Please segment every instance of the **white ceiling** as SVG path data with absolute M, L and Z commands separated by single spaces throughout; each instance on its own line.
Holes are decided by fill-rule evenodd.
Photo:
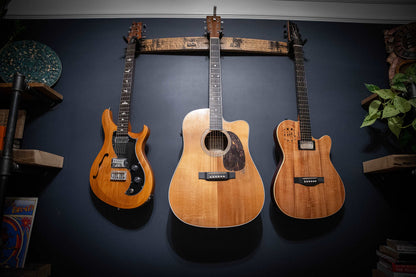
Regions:
M 202 18 L 213 13 L 213 6 L 217 6 L 217 14 L 224 18 L 263 19 L 322 21 L 349 22 L 382 23 L 408 23 L 416 20 L 416 0 L 319 0 L 315 1 L 311 0 L 284 1 L 274 0 L 148 0 L 28 0 L 11 0 L 8 6 L 8 12 L 5 18 L 14 19 L 39 19 L 62 18 Z

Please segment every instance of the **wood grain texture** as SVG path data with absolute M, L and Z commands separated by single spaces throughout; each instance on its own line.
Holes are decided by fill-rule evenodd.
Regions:
M 174 38 L 168 38 L 146 39 L 141 40 L 140 47 L 140 53 L 161 53 L 198 52 L 203 51 L 207 52 L 209 49 L 209 40 L 205 37 L 176 37 Z M 267 40 L 242 38 L 222 37 L 221 40 L 221 53 L 234 53 L 268 55 L 287 55 L 288 53 L 287 43 L 283 42 Z
M 386 172 L 403 169 L 416 168 L 416 154 L 393 154 L 395 155 L 390 155 L 370 160 L 363 162 L 363 173 L 375 173 Z
M 183 222 L 193 226 L 214 228 L 231 227 L 242 225 L 256 218 L 261 211 L 264 201 L 264 190 L 261 178 L 249 154 L 248 143 L 249 127 L 245 121 L 228 122 L 223 120 L 223 130 L 236 133 L 244 148 L 246 164 L 243 169 L 235 172 L 235 179 L 230 179 L 226 181 L 206 181 L 198 178 L 198 172 L 208 172 L 227 171 L 223 164 L 223 156 L 213 157 L 203 150 L 201 142 L 204 133 L 209 127 L 209 109 L 200 109 L 188 113 L 183 122 L 183 153 L 171 181 L 169 191 L 169 203 L 174 214 Z
M 335 169 L 330 159 L 331 140 L 329 136 L 324 136 L 317 140 L 312 138 L 315 143 L 315 150 L 298 150 L 299 128 L 299 121 L 286 120 L 279 124 L 275 131 L 275 139 L 276 145 L 281 148 L 282 160 L 280 167 L 277 168 L 273 183 L 274 200 L 283 213 L 291 217 L 302 219 L 310 219 L 327 217 L 337 212 L 343 205 L 345 197 L 344 185 L 339 175 Z M 294 182 L 294 177 L 324 177 L 324 183 L 313 186 L 306 186 Z
M 42 83 L 28 83 L 29 90 L 25 90 L 22 94 L 22 96 L 23 100 L 28 101 L 37 101 L 39 100 L 37 95 L 32 92 L 29 91 L 33 89 L 35 89 L 34 90 L 53 102 L 54 103 L 50 105 L 54 105 L 62 102 L 63 100 L 63 96 L 47 85 Z M 7 95 L 11 94 L 13 86 L 13 84 L 11 83 L 0 83 L 0 96 Z
M 149 129 L 145 124 L 141 133 L 134 133 L 130 132 L 130 124 L 128 135 L 132 138 L 137 140 L 135 145 L 136 155 L 143 169 L 145 177 L 145 182 L 141 191 L 135 195 L 126 195 L 125 192 L 129 187 L 131 180 L 130 172 L 126 169 L 117 169 L 127 172 L 127 180 L 118 182 L 110 181 L 111 169 L 111 159 L 117 157 L 112 145 L 112 139 L 113 133 L 117 130 L 117 126 L 112 119 L 112 113 L 108 108 L 103 112 L 102 119 L 102 125 L 104 132 L 104 143 L 99 153 L 93 163 L 90 172 L 90 186 L 95 195 L 104 202 L 115 207 L 126 209 L 130 209 L 138 207 L 145 203 L 153 193 L 154 187 L 154 178 L 152 169 L 148 160 L 145 154 L 145 144 L 150 133 Z M 95 179 L 93 176 L 97 176 Z
M 63 168 L 64 157 L 54 154 L 38 150 L 32 149 L 13 149 L 13 161 L 19 164 L 48 167 L 59 168 Z M 0 155 L 1 157 L 1 150 Z

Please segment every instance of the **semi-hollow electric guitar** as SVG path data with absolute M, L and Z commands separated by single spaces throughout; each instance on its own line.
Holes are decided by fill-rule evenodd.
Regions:
M 200 109 L 192 111 L 185 116 L 182 127 L 183 141 L 183 152 L 171 181 L 169 191 L 169 202 L 172 211 L 178 219 L 187 224 L 198 227 L 216 228 L 231 227 L 242 225 L 254 220 L 262 209 L 264 201 L 264 190 L 261 178 L 251 158 L 248 147 L 249 126 L 245 121 L 226 122 L 222 116 L 222 100 L 220 54 L 221 19 L 215 15 L 214 9 L 214 16 L 207 16 L 207 28 L 209 40 L 209 109 Z
M 99 153 L 93 163 L 90 172 L 90 185 L 93 192 L 99 199 L 108 204 L 118 208 L 126 209 L 130 209 L 138 207 L 145 203 L 152 195 L 154 188 L 154 179 L 152 170 L 145 154 L 145 144 L 150 133 L 149 129 L 145 124 L 141 133 L 132 133 L 130 122 L 130 102 L 133 83 L 136 46 L 141 38 L 143 26 L 141 22 L 134 22 L 131 27 L 127 39 L 127 48 L 125 56 L 125 66 L 123 76 L 123 81 L 119 107 L 118 118 L 117 124 L 114 123 L 112 113 L 109 108 L 103 111 L 102 118 L 102 125 L 104 132 L 104 143 Z
M 291 217 L 302 219 L 311 219 L 327 217 L 335 213 L 343 206 L 345 195 L 343 182 L 334 167 L 330 159 L 331 138 L 327 135 L 317 139 L 313 138 L 311 130 L 306 83 L 304 69 L 303 42 L 295 24 L 288 22 L 288 40 L 294 57 L 296 73 L 296 91 L 297 99 L 298 121 L 285 120 L 276 127 L 274 134 L 276 146 L 280 148 L 282 157 L 280 167 L 277 168 L 273 182 L 273 191 L 275 202 L 282 212 Z

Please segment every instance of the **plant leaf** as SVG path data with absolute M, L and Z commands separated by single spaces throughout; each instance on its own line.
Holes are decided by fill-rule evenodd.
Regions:
M 405 74 L 408 76 L 412 75 L 416 75 L 416 64 L 413 64 L 411 65 L 406 69 Z
M 365 84 L 366 87 L 369 91 L 374 93 L 375 90 L 379 90 L 381 89 L 377 86 L 372 84 Z
M 393 103 L 396 109 L 400 111 L 402 113 L 406 113 L 410 110 L 412 106 L 411 105 L 407 100 L 402 97 L 398 96 L 397 96 L 393 98 Z
M 377 111 L 377 112 L 373 114 L 369 114 L 365 117 L 361 126 L 360 127 L 360 128 L 372 125 L 381 115 L 381 111 Z
M 369 108 L 369 115 L 372 115 L 378 112 L 378 110 L 381 104 L 381 101 L 379 100 L 374 100 L 370 103 Z
M 388 118 L 388 126 L 392 133 L 398 138 L 399 138 L 401 130 L 402 125 L 403 123 L 403 119 L 397 116 L 393 117 Z
M 415 118 L 412 123 L 412 126 L 415 131 L 416 129 L 416 118 Z
M 403 84 L 403 83 L 408 81 L 408 76 L 407 78 L 406 74 L 402 73 L 397 73 L 397 75 L 396 73 L 391 81 L 391 84 L 394 85 L 401 83 Z
M 387 104 L 384 108 L 382 115 L 382 118 L 389 118 L 398 115 L 400 112 L 395 106 L 391 104 Z
M 381 98 L 386 99 L 392 99 L 397 95 L 390 89 L 382 89 L 378 90 L 374 90 L 373 93 L 375 93 L 381 97 Z
M 407 92 L 407 88 L 405 84 L 403 83 L 395 83 L 397 84 L 392 84 L 391 87 L 392 89 L 403 92 Z
M 409 104 L 410 104 L 414 107 L 416 108 L 416 98 L 411 98 L 413 99 L 408 100 Z

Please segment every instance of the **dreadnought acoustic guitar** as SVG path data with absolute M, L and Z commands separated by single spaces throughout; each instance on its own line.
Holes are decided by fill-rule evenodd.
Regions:
M 143 24 L 140 22 L 132 24 L 127 39 L 127 48 L 125 56 L 125 64 L 117 124 L 114 123 L 112 113 L 109 109 L 104 110 L 102 117 L 102 125 L 104 132 L 104 143 L 99 153 L 93 163 L 90 172 L 90 186 L 94 194 L 102 201 L 117 208 L 130 209 L 138 207 L 145 203 L 152 195 L 154 188 L 154 179 L 152 170 L 145 154 L 145 144 L 150 133 L 149 129 L 145 124 L 141 133 L 132 133 L 130 122 L 130 101 L 133 84 L 134 68 L 136 46 L 141 37 Z
M 214 9 L 214 16 L 207 16 L 207 28 L 209 40 L 209 109 L 200 109 L 192 111 L 185 116 L 182 127 L 183 139 L 183 152 L 171 181 L 169 191 L 169 201 L 171 209 L 177 218 L 187 224 L 198 227 L 215 228 L 233 227 L 245 224 L 255 219 L 262 209 L 264 201 L 264 190 L 261 178 L 251 158 L 248 147 L 249 126 L 245 121 L 226 122 L 222 116 L 222 101 L 220 52 L 221 18 L 215 15 Z
M 288 22 L 288 41 L 294 56 L 296 75 L 296 87 L 297 99 L 298 121 L 285 120 L 278 125 L 274 132 L 275 145 L 280 148 L 282 157 L 280 167 L 277 168 L 273 182 L 274 199 L 281 211 L 291 217 L 302 219 L 311 219 L 327 217 L 337 212 L 342 206 L 344 202 L 345 194 L 343 182 L 334 167 L 330 159 L 331 140 L 329 136 L 324 136 L 319 139 L 311 137 L 311 131 L 308 102 L 306 83 L 304 69 L 303 42 L 295 24 Z

